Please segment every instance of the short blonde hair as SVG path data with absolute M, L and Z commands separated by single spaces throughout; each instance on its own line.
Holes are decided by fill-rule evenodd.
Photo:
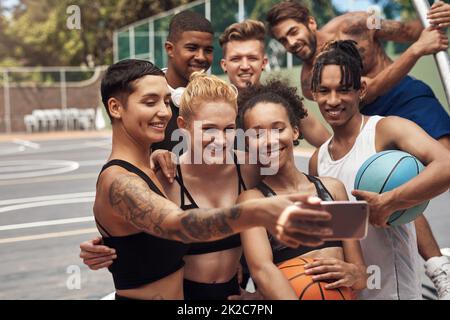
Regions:
M 233 24 L 226 28 L 219 38 L 220 45 L 223 49 L 226 44 L 231 41 L 237 41 L 258 40 L 264 43 L 265 40 L 266 30 L 263 22 L 255 20 L 247 19 L 242 22 Z
M 233 86 L 213 75 L 210 76 L 203 72 L 194 72 L 190 77 L 190 81 L 181 97 L 179 107 L 180 108 L 179 113 L 185 120 L 189 120 L 193 115 L 201 102 L 221 101 L 226 102 L 233 106 L 237 113 L 237 97 L 238 93 L 236 87 Z

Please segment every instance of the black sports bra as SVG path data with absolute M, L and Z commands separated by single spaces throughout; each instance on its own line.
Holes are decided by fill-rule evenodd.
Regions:
M 322 245 L 317 247 L 313 247 L 301 246 L 297 248 L 291 248 L 283 245 L 276 241 L 271 234 L 268 234 L 272 249 L 274 263 L 277 264 L 299 256 L 314 250 L 321 249 L 329 247 L 342 247 L 342 242 L 338 241 L 332 241 L 326 242 Z M 320 180 L 316 177 L 305 174 L 309 181 L 315 185 L 318 197 L 325 201 L 332 201 L 334 200 L 330 192 L 326 188 Z M 268 185 L 261 181 L 256 188 L 262 192 L 265 197 L 269 197 L 276 196 L 276 194 Z
M 241 246 L 240 236 L 241 235 L 237 234 L 223 239 L 210 242 L 191 243 L 187 254 L 190 255 L 204 254 L 208 253 L 221 251 Z M 197 204 L 189 192 L 184 184 L 181 169 L 179 164 L 177 168 L 177 174 L 176 180 L 180 186 L 180 194 L 181 204 L 180 206 L 182 210 L 187 210 L 197 208 L 199 208 Z M 238 175 L 238 194 L 246 190 L 246 187 L 241 174 L 240 166 L 237 162 L 237 158 L 234 154 L 234 161 L 236 166 L 236 170 Z M 185 197 L 187 197 L 190 203 L 191 204 L 186 204 L 186 200 Z
M 114 280 L 115 288 L 120 290 L 133 289 L 159 280 L 175 272 L 184 266 L 183 256 L 185 255 L 188 249 L 188 245 L 175 241 L 160 238 L 144 232 L 125 236 L 111 236 L 102 225 L 96 220 L 97 224 L 109 237 L 103 237 L 104 244 L 115 249 L 117 253 L 117 258 L 109 268 Z M 141 170 L 130 163 L 123 160 L 112 160 L 102 167 L 101 173 L 108 168 L 115 165 L 123 168 L 137 175 L 144 180 L 152 191 L 165 198 L 163 194 L 148 176 Z

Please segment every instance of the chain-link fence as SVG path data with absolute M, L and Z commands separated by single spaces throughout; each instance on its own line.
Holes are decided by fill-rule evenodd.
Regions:
M 92 130 L 102 125 L 102 115 L 97 113 L 101 105 L 100 92 L 100 84 L 103 67 L 90 68 L 84 67 L 16 67 L 0 69 L 0 133 L 56 131 L 63 130 Z
M 269 8 L 280 1 L 274 0 L 200 0 L 173 9 L 121 28 L 114 33 L 114 60 L 117 61 L 128 58 L 133 58 L 146 59 L 153 62 L 158 66 L 162 68 L 167 66 L 167 59 L 164 48 L 164 44 L 167 38 L 170 20 L 175 14 L 187 10 L 191 10 L 201 14 L 211 21 L 215 33 L 214 46 L 214 61 L 211 70 L 213 74 L 222 74 L 223 72 L 220 67 L 220 59 L 222 54 L 218 39 L 220 35 L 230 24 L 241 21 L 247 18 L 259 20 L 264 20 L 266 14 Z M 267 53 L 270 58 L 268 70 L 277 70 L 283 68 L 291 68 L 292 66 L 300 64 L 300 60 L 287 53 L 283 47 L 274 39 L 267 39 Z

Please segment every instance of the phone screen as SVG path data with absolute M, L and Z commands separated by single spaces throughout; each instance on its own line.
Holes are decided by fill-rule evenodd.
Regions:
M 326 240 L 360 240 L 365 238 L 367 234 L 369 213 L 369 208 L 367 202 L 363 201 L 340 201 L 331 202 L 322 202 L 323 208 L 333 216 L 329 224 L 333 231 L 333 235 L 329 237 L 323 238 Z

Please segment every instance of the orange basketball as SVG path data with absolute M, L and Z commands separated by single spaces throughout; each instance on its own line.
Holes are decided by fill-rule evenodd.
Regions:
M 306 275 L 304 272 L 304 265 L 313 262 L 314 259 L 297 257 L 279 264 L 278 266 L 290 283 L 300 300 L 353 300 L 353 294 L 351 289 L 347 287 L 343 287 L 335 289 L 325 289 L 326 282 L 316 281 L 315 283 L 312 279 L 312 276 Z

